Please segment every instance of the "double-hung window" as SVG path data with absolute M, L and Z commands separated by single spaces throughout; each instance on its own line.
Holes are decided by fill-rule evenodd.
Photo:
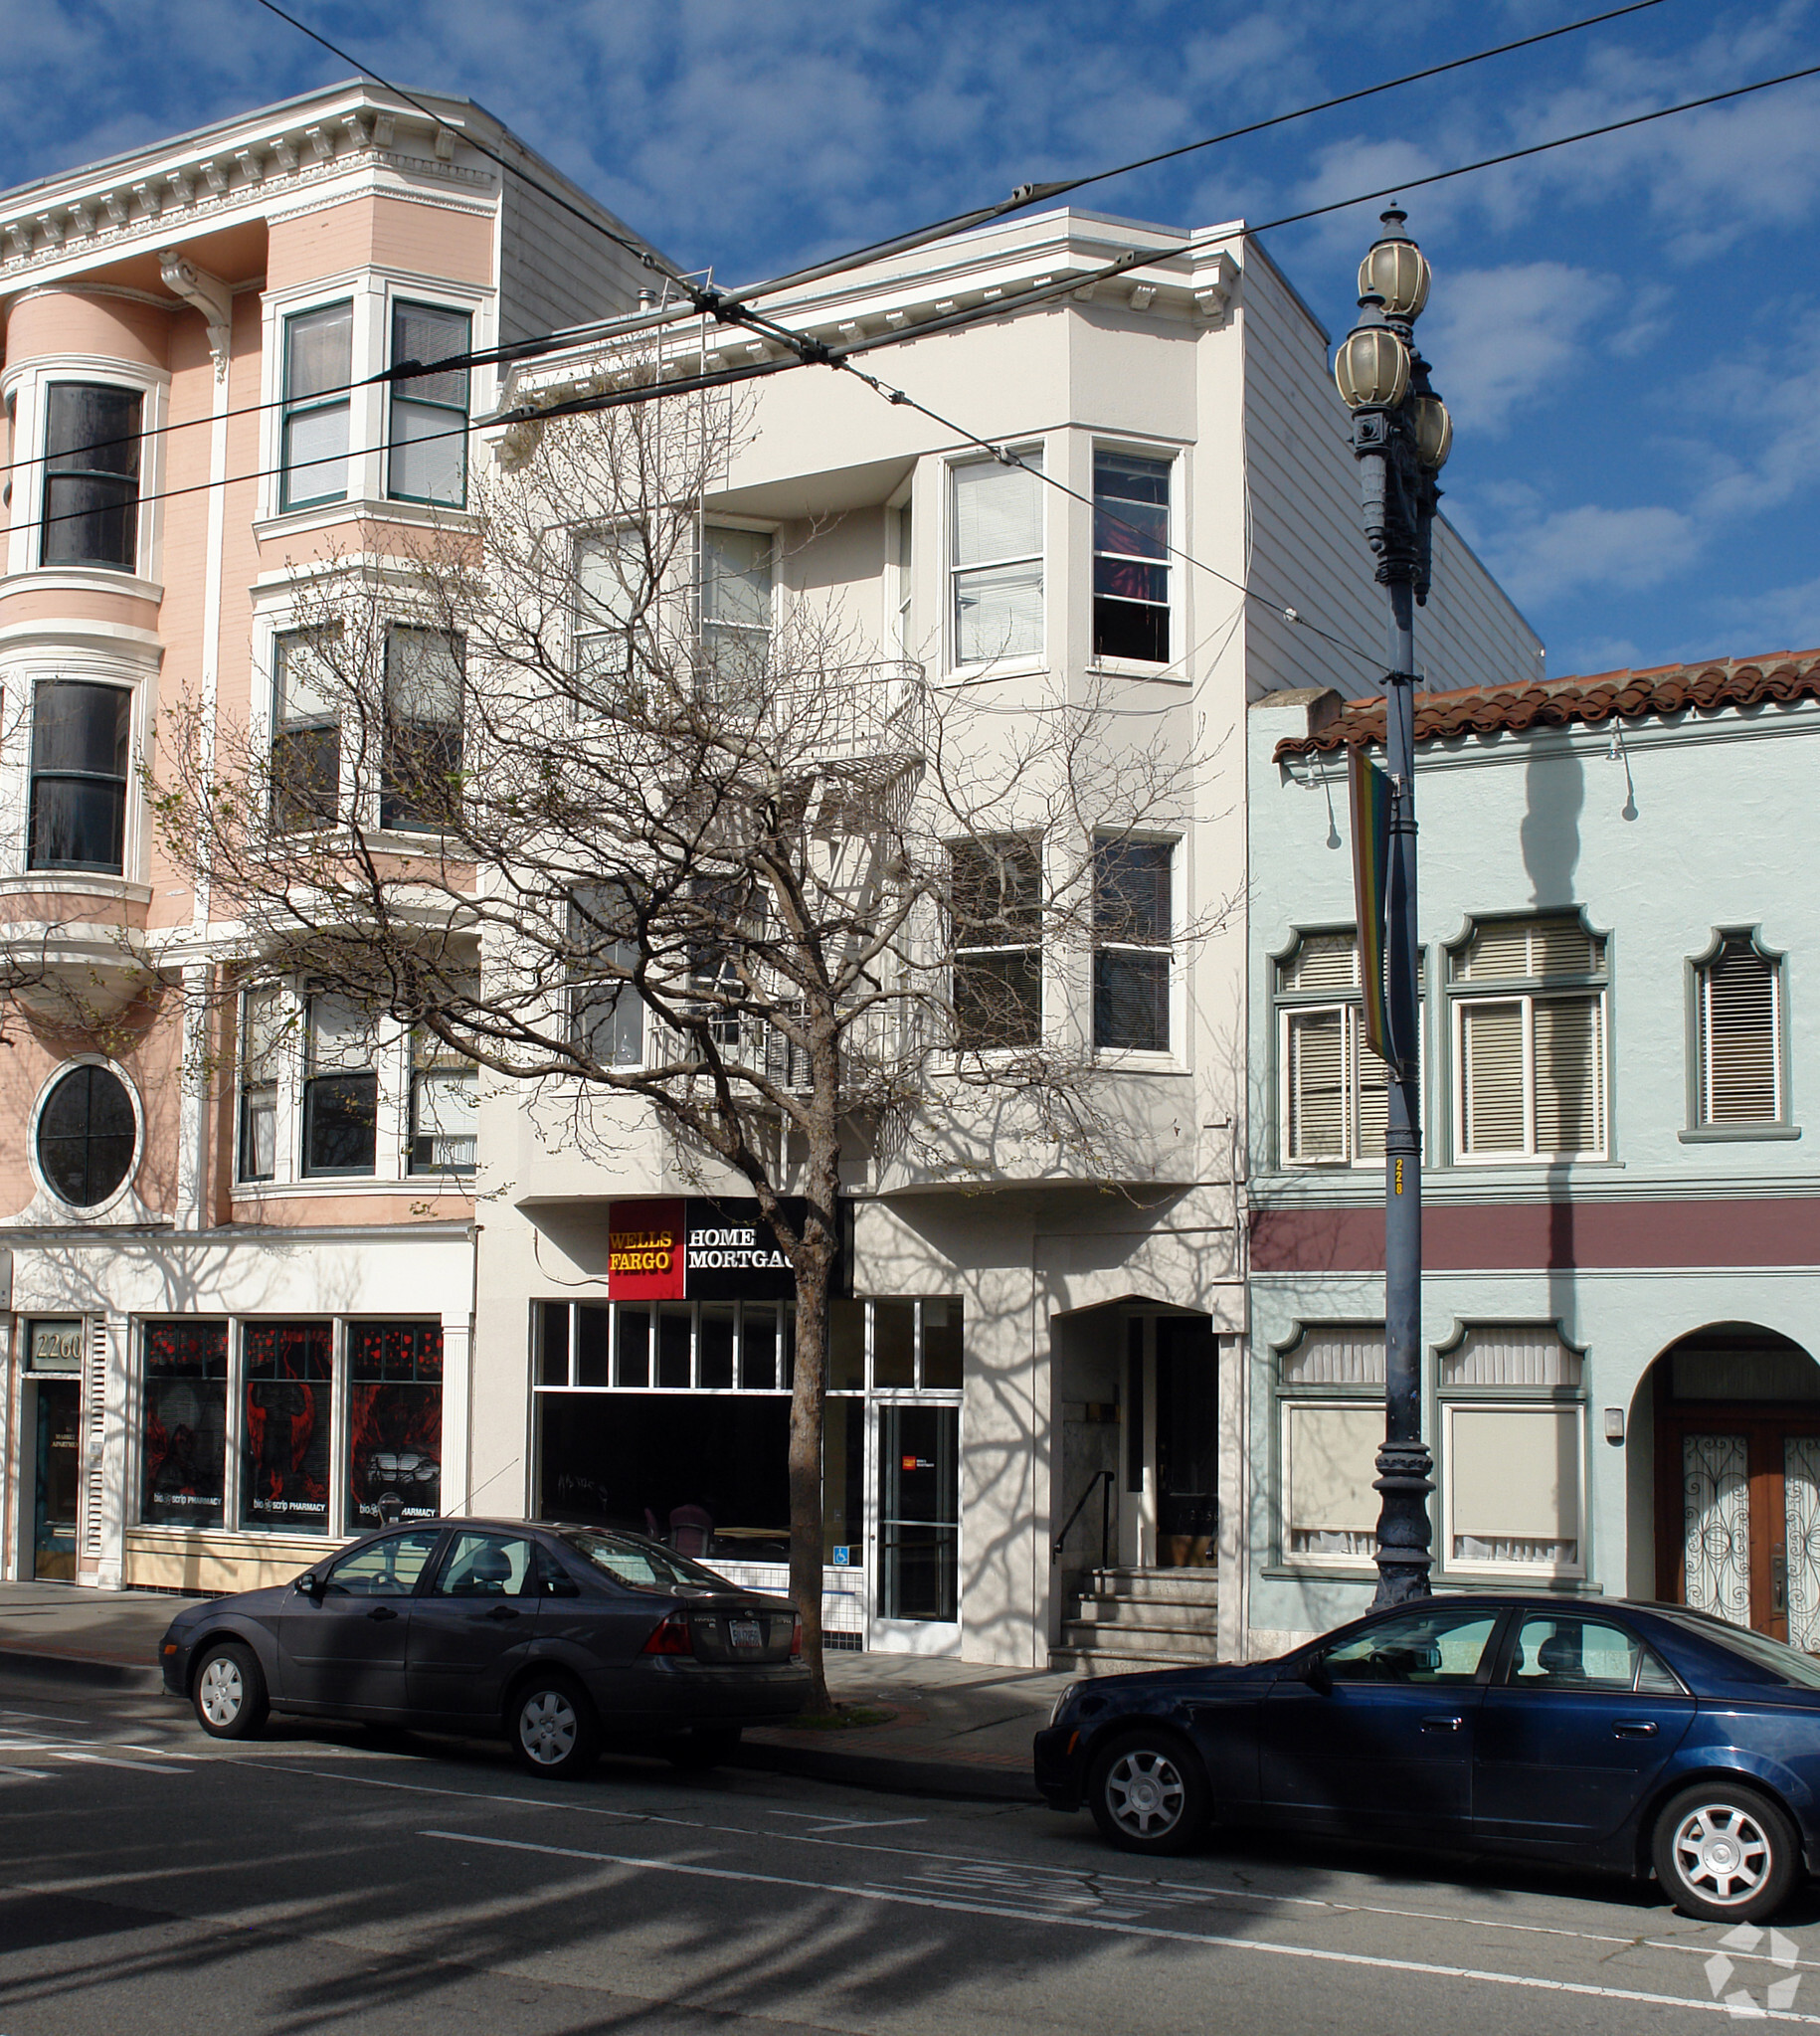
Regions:
M 1309 1326 L 1281 1357 L 1278 1382 L 1279 1552 L 1286 1564 L 1357 1568 L 1370 1563 L 1382 1500 L 1374 1488 L 1376 1451 L 1384 1439 L 1384 1333 L 1381 1323 L 1330 1323 Z
M 1698 1057 L 1697 1125 L 1710 1129 L 1780 1124 L 1785 1120 L 1781 968 L 1778 959 L 1762 952 L 1748 931 L 1724 933 L 1715 952 L 1695 969 Z
M 283 1054 L 290 1033 L 284 994 L 276 984 L 249 988 L 243 995 L 240 1053 L 238 1175 L 245 1182 L 271 1181 L 275 1177 L 277 1113 Z
M 639 953 L 634 936 L 636 919 L 625 885 L 616 882 L 579 887 L 570 902 L 570 936 L 573 952 L 570 968 L 570 1004 L 574 1042 L 602 1066 L 637 1066 L 643 1061 L 643 1004 L 631 980 Z
M 1582 1532 L 1585 1424 L 1582 1356 L 1563 1343 L 1554 1324 L 1494 1323 L 1471 1327 L 1438 1359 L 1445 1566 L 1448 1571 L 1531 1577 L 1583 1575 Z
M 1604 940 L 1585 931 L 1576 915 L 1484 923 L 1449 957 L 1455 1063 L 1455 1158 L 1462 1163 L 1606 1156 L 1606 969 Z
M 1096 1049 L 1168 1052 L 1170 1043 L 1173 843 L 1107 836 L 1095 840 L 1093 864 L 1093 1033 Z
M 46 565 L 95 565 L 129 571 L 135 568 L 139 513 L 142 397 L 138 392 L 109 385 L 53 382 L 48 388 L 41 562 Z
M 1366 1043 L 1357 938 L 1349 931 L 1303 935 L 1292 955 L 1277 965 L 1277 1005 L 1279 1031 L 1280 1150 L 1284 1164 L 1292 1166 L 1347 1165 L 1382 1161 L 1389 1081 L 1387 1066 Z
M 1011 1049 L 1037 1044 L 1042 1022 L 1041 854 L 1039 841 L 1019 835 L 963 840 L 951 846 L 951 917 L 955 1042 L 958 1051 Z
M 646 531 L 638 524 L 592 533 L 577 541 L 575 555 L 573 636 L 575 676 L 589 706 L 606 707 L 631 691 L 637 668 L 639 633 L 647 624 L 652 592 Z
M 331 637 L 321 631 L 296 631 L 279 634 L 273 642 L 273 719 L 272 745 L 272 803 L 273 828 L 282 833 L 335 826 L 339 813 L 341 746 L 341 721 Z
M 353 304 L 349 300 L 292 314 L 284 320 L 279 463 L 281 508 L 286 510 L 343 500 L 347 492 L 352 367 Z
M 1094 469 L 1094 559 L 1093 655 L 1166 664 L 1171 656 L 1169 536 L 1171 462 L 1096 450 Z
M 465 504 L 469 370 L 462 364 L 393 380 L 390 413 L 388 494 L 394 499 L 460 508 Z M 393 367 L 464 360 L 470 349 L 471 320 L 467 313 L 403 300 L 392 307 L 391 360 Z
M 378 1095 L 377 1054 L 373 1014 L 345 995 L 317 990 L 306 1001 L 303 1100 L 303 1173 L 306 1177 L 372 1175 L 376 1169 Z
M 952 558 L 954 661 L 962 665 L 1041 655 L 1044 648 L 1043 498 L 1040 451 L 1021 453 L 1015 465 L 992 460 L 961 463 L 952 469 Z
M 710 700 L 742 710 L 757 708 L 766 696 L 773 622 L 773 540 L 767 533 L 708 525 L 702 536 L 699 621 L 704 686 Z
M 395 624 L 387 632 L 385 659 L 385 735 L 380 801 L 380 827 L 387 830 L 435 832 L 448 824 L 458 802 L 462 739 L 463 647 L 460 640 L 436 631 Z
M 420 1028 L 413 1034 L 409 1171 L 412 1175 L 466 1174 L 474 1172 L 477 1148 L 477 1069 L 471 1060 L 427 1029 Z
M 29 824 L 29 866 L 33 869 L 75 869 L 118 874 L 123 872 L 126 797 L 130 746 L 131 692 L 124 688 L 65 680 L 39 682 L 34 692 Z

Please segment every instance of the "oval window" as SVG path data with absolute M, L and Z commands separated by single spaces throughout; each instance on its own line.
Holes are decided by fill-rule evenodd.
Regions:
M 40 1115 L 37 1138 L 39 1166 L 46 1182 L 60 1199 L 75 1207 L 91 1207 L 108 1200 L 128 1176 L 136 1143 L 136 1124 L 130 1096 L 120 1078 L 103 1066 L 83 1065 L 62 1076 L 50 1093 Z

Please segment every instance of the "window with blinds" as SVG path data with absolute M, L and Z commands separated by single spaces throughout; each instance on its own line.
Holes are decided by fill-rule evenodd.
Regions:
M 1533 1578 L 1582 1575 L 1585 1470 L 1584 1358 L 1563 1342 L 1556 1324 L 1499 1322 L 1469 1326 L 1452 1349 L 1439 1354 L 1439 1379 L 1445 1564 L 1449 1572 Z
M 1389 1070 L 1365 1041 L 1356 936 L 1349 932 L 1306 934 L 1292 955 L 1278 965 L 1280 1036 L 1281 1155 L 1286 1166 L 1366 1164 L 1383 1160 Z
M 1605 944 L 1573 915 L 1482 925 L 1453 956 L 1450 971 L 1456 1075 L 1455 1157 L 1460 1163 L 1606 1156 Z M 1498 995 L 1460 994 L 1483 985 Z
M 1748 932 L 1724 934 L 1717 953 L 1696 971 L 1699 1055 L 1698 1122 L 1707 1127 L 1780 1123 L 1784 1114 L 1781 1072 L 1781 986 L 1778 962 L 1761 952 Z
M 1044 648 L 1041 452 L 1020 452 L 1017 465 L 989 460 L 958 464 L 952 471 L 952 520 L 953 655 L 957 665 L 1040 655 Z
M 1355 1569 L 1371 1561 L 1381 1500 L 1374 1488 L 1376 1452 L 1384 1437 L 1384 1331 L 1379 1323 L 1311 1324 L 1279 1361 L 1279 1545 L 1283 1559 L 1294 1564 Z

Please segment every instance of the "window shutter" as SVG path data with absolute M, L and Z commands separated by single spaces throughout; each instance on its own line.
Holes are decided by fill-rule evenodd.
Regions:
M 1463 1088 L 1465 1105 L 1464 1150 L 1473 1154 L 1505 1153 L 1522 1154 L 1525 1150 L 1523 1042 L 1523 1007 L 1515 1002 L 1463 1007 L 1462 1016 Z
M 1533 977 L 1597 974 L 1603 967 L 1604 942 L 1587 934 L 1575 916 L 1564 916 L 1527 921 L 1495 922 L 1478 929 L 1459 957 L 1457 972 L 1460 981 L 1509 980 Z
M 1382 1158 L 1384 1154 L 1389 1078 L 1388 1065 L 1365 1043 L 1363 1014 L 1355 1014 L 1352 1041 L 1356 1071 L 1357 1126 L 1356 1156 L 1362 1158 Z
M 1326 1323 L 1308 1327 L 1290 1350 L 1284 1353 L 1281 1365 L 1283 1387 L 1352 1386 L 1381 1388 L 1385 1378 L 1385 1343 L 1382 1323 Z
M 1778 1121 L 1780 1115 L 1778 974 L 1775 964 L 1759 953 L 1747 936 L 1728 936 L 1718 956 L 1701 972 L 1704 1121 L 1715 1124 Z
M 84 1396 L 84 1460 L 82 1468 L 82 1567 L 98 1564 L 103 1552 L 105 1484 L 104 1469 L 110 1340 L 106 1320 L 96 1317 L 90 1322 Z
M 1295 1161 L 1345 1159 L 1345 1077 L 1343 1012 L 1337 1008 L 1291 1014 L 1289 1020 L 1289 1157 Z
M 1582 1358 L 1563 1345 L 1553 1324 L 1493 1323 L 1469 1328 L 1457 1349 L 1441 1357 L 1442 1388 L 1473 1387 L 1578 1388 L 1582 1382 Z
M 1353 990 L 1357 986 L 1356 941 L 1352 933 L 1329 933 L 1304 936 L 1295 953 L 1280 965 L 1280 985 L 1283 992 L 1311 993 Z
M 1599 1008 L 1596 999 L 1555 999 L 1536 1002 L 1535 1017 L 1536 1146 L 1539 1155 L 1592 1153 L 1602 1149 L 1601 1055 L 1598 1050 Z

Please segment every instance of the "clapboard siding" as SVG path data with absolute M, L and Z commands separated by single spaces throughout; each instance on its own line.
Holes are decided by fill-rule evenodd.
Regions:
M 1360 523 L 1359 489 L 1347 419 L 1329 375 L 1326 338 L 1261 251 L 1247 248 L 1244 280 L 1247 476 L 1251 587 L 1264 598 L 1250 608 L 1250 695 L 1298 686 L 1329 686 L 1351 698 L 1381 692 L 1385 629 L 1384 597 L 1373 581 Z M 1434 688 L 1513 679 L 1539 671 L 1541 643 L 1451 525 L 1436 525 L 1434 591 L 1416 626 L 1418 669 Z M 1286 607 L 1359 652 L 1355 656 L 1281 616 Z
M 640 287 L 656 287 L 659 278 L 602 234 L 590 229 L 516 175 L 503 179 L 499 334 L 505 342 L 559 330 L 635 309 Z M 576 203 L 597 212 L 604 223 L 637 242 L 640 238 L 603 207 L 595 205 L 527 149 L 514 152 L 511 138 L 506 136 L 500 151 L 520 161 L 539 182 L 560 188 Z

